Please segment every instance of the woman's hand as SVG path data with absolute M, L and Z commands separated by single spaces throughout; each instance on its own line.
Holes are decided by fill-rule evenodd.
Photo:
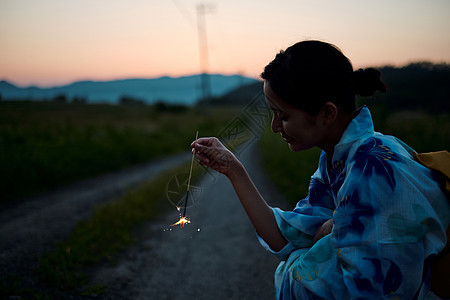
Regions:
M 315 243 L 322 238 L 327 235 L 331 233 L 333 226 L 333 219 L 330 219 L 323 223 L 316 232 L 314 236 L 314 238 L 313 242 Z
M 234 188 L 250 220 L 258 233 L 274 251 L 279 251 L 288 243 L 279 230 L 275 217 L 271 209 L 264 200 L 255 186 L 244 167 L 231 151 L 230 151 L 216 138 L 201 138 L 192 142 L 191 146 L 199 163 L 207 166 L 227 176 Z
M 241 164 L 231 151 L 228 150 L 217 138 L 213 137 L 207 138 L 200 138 L 191 143 L 195 156 L 197 160 L 200 164 L 205 165 L 229 177 L 241 166 Z

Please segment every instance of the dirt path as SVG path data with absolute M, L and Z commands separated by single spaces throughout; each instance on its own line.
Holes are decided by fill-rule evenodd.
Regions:
M 101 298 L 106 299 L 263 299 L 274 299 L 273 274 L 278 261 L 259 245 L 253 228 L 227 179 L 218 173 L 214 176 L 208 176 L 198 185 L 202 190 L 197 203 L 187 210 L 192 222 L 183 228 L 168 226 L 180 217 L 176 210 L 149 224 L 144 231 L 146 239 L 126 252 L 115 266 L 103 266 L 94 275 L 95 283 L 109 286 Z M 267 201 L 272 205 L 287 208 L 284 202 L 279 202 L 281 198 L 262 171 L 254 148 L 251 148 L 240 156 L 240 158 Z
M 29 275 L 31 270 L 37 266 L 37 256 L 52 247 L 71 232 L 77 222 L 88 217 L 92 212 L 92 208 L 96 205 L 108 202 L 118 198 L 128 189 L 143 181 L 148 179 L 189 159 L 191 154 L 189 152 L 157 160 L 115 173 L 88 180 L 59 189 L 51 193 L 5 205 L 0 206 L 0 281 L 13 275 L 33 280 Z M 32 282 L 26 285 L 33 285 Z

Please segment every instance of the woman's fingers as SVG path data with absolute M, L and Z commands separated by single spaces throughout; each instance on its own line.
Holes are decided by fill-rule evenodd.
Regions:
M 206 146 L 200 143 L 194 143 L 195 155 L 196 158 L 199 163 L 207 166 L 213 168 L 213 169 L 222 173 L 227 171 L 227 169 L 230 164 L 231 156 L 229 151 L 224 147 L 218 147 L 214 145 L 212 146 Z
M 209 165 L 210 161 L 210 159 L 204 155 L 200 153 L 196 153 L 195 156 L 198 162 L 203 165 Z
M 191 143 L 191 147 L 194 149 L 194 153 L 200 152 L 203 151 L 207 151 L 207 149 L 218 148 L 225 148 L 220 142 L 217 138 L 212 137 L 209 137 L 205 138 L 200 138 L 196 140 Z
M 219 159 L 220 153 L 222 149 L 219 149 L 215 147 L 211 147 L 205 146 L 201 144 L 195 144 L 194 148 L 196 152 L 196 157 L 198 157 L 203 162 L 208 162 L 206 163 Z
M 191 143 L 191 147 L 193 148 L 194 154 L 197 160 L 200 164 L 205 165 L 217 171 L 226 175 L 229 173 L 233 165 L 236 165 L 237 161 L 235 157 L 217 138 L 213 137 L 207 138 L 200 138 L 196 140 Z
M 199 142 L 196 139 L 191 145 L 194 154 L 196 158 L 199 163 L 205 165 L 209 165 L 209 164 L 211 160 L 211 147 L 205 146 Z
M 205 137 L 203 138 L 199 138 L 194 141 L 191 143 L 191 147 L 194 147 L 196 143 L 197 144 L 200 144 L 206 146 L 213 146 L 218 143 L 220 143 L 216 138 L 212 137 Z

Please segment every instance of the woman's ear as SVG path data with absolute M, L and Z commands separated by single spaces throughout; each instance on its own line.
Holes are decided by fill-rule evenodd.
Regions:
M 320 117 L 324 125 L 328 125 L 332 123 L 337 119 L 338 113 L 338 108 L 334 103 L 330 102 L 326 102 L 322 107 L 319 113 L 319 117 Z

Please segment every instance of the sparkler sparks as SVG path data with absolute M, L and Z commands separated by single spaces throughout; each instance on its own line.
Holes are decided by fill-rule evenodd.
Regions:
M 185 217 L 181 217 L 180 220 L 170 226 L 173 226 L 180 225 L 181 228 L 183 228 L 185 224 L 192 223 Z
M 182 215 L 180 216 L 180 220 L 175 223 L 170 226 L 173 226 L 180 225 L 181 228 L 183 228 L 185 224 L 191 223 L 189 219 L 186 218 L 186 212 L 188 201 L 190 185 L 193 167 L 194 157 L 194 152 L 192 152 L 192 157 L 191 162 L 189 175 L 187 187 L 186 195 L 184 204 L 183 209 Z M 199 139 L 198 138 L 198 132 L 197 130 L 195 140 Z M 177 209 L 179 210 L 178 206 Z

